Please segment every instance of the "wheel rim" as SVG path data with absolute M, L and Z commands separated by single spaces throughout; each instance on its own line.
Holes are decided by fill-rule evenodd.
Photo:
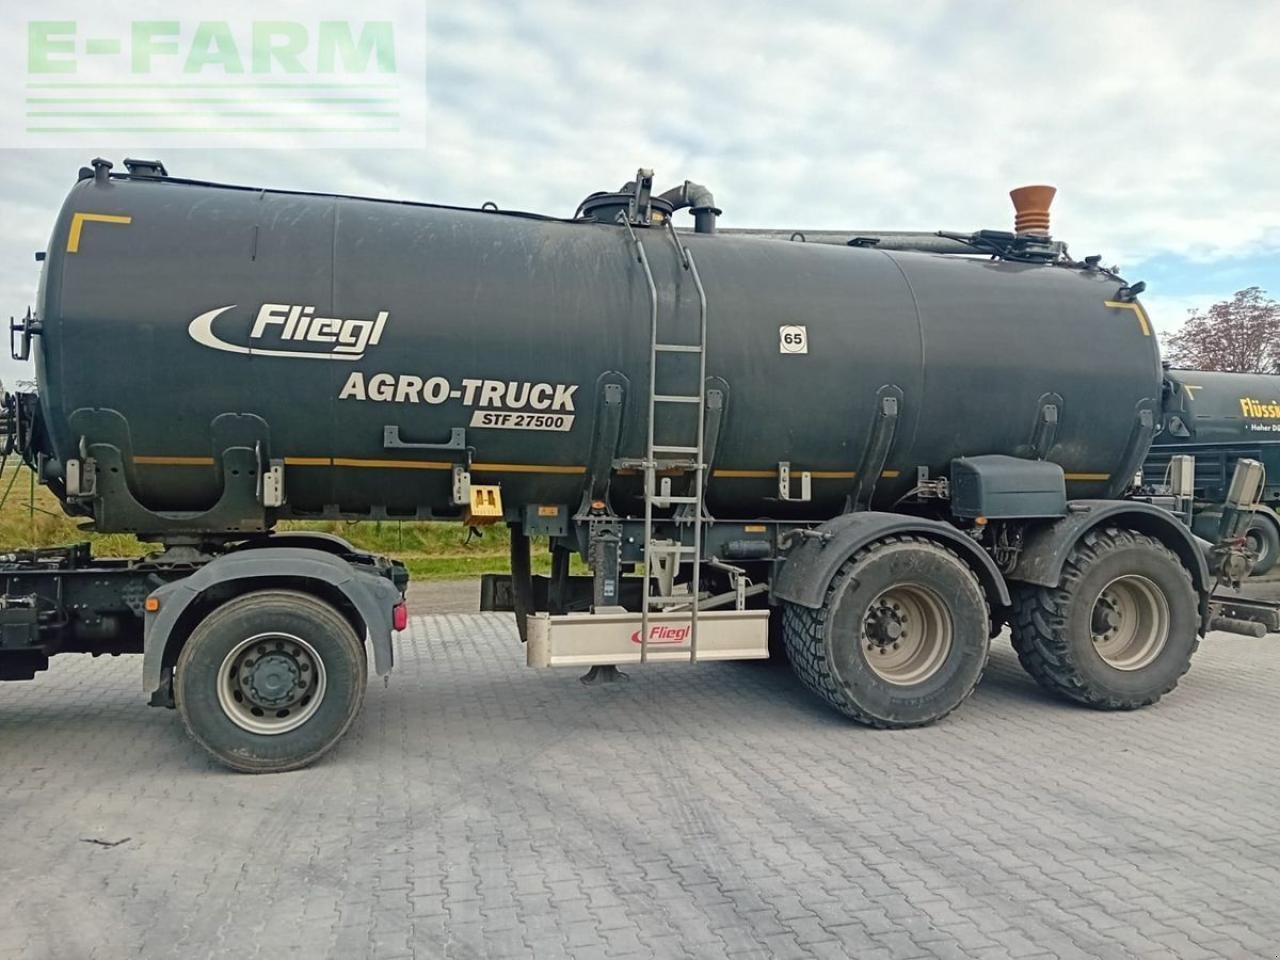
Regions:
M 1170 634 L 1170 615 L 1168 602 L 1163 592 L 1148 578 L 1137 575 L 1126 575 L 1111 581 L 1101 592 L 1093 607 L 1091 630 L 1095 649 L 1103 661 L 1115 669 L 1126 671 L 1138 670 L 1152 663 L 1164 649 Z
M 1246 535 L 1246 545 L 1248 550 L 1254 555 L 1256 564 L 1260 564 L 1268 558 L 1268 552 L 1266 539 L 1254 529 L 1250 529 Z
M 279 735 L 298 728 L 314 715 L 322 703 L 326 688 L 326 678 L 323 660 L 308 642 L 291 634 L 268 632 L 249 637 L 237 644 L 225 657 L 219 674 L 218 699 L 223 712 L 236 725 L 249 732 L 266 735 Z
M 893 685 L 908 686 L 922 683 L 938 672 L 952 647 L 954 628 L 951 612 L 940 596 L 930 589 L 917 584 L 899 584 L 884 591 L 871 602 L 863 619 L 861 635 L 862 648 L 866 662 L 878 677 Z

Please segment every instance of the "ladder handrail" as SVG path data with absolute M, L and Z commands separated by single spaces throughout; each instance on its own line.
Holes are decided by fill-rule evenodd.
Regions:
M 657 391 L 657 367 L 660 351 L 658 298 L 656 284 L 644 245 L 628 218 L 619 216 L 636 251 L 636 258 L 644 270 L 650 301 L 649 389 L 647 399 L 646 453 L 644 462 L 644 572 L 642 593 L 640 660 L 647 663 L 651 608 L 658 599 L 653 593 L 653 565 L 656 553 L 653 537 L 653 510 L 657 500 L 656 477 L 658 446 L 655 441 L 655 421 L 659 402 L 697 403 L 697 440 L 690 452 L 694 454 L 694 484 L 691 498 L 693 532 L 689 651 L 692 663 L 697 660 L 701 581 L 701 555 L 703 546 L 705 453 L 707 303 L 706 292 L 691 251 L 680 240 L 669 220 L 666 225 L 668 234 L 684 269 L 689 272 L 698 295 L 699 307 L 698 342 L 685 351 L 699 353 L 697 392 L 658 396 Z M 681 560 L 678 551 L 670 561 L 678 573 Z
M 691 275 L 699 296 L 699 340 L 702 350 L 699 355 L 697 441 L 698 454 L 695 468 L 694 517 L 694 553 L 692 563 L 692 595 L 690 648 L 691 663 L 697 661 L 701 561 L 702 545 L 704 472 L 706 468 L 705 455 L 706 351 L 707 329 L 707 298 L 693 254 L 687 246 L 682 246 L 685 263 Z
M 656 286 L 645 249 L 629 220 L 623 214 L 619 218 L 626 229 L 636 252 L 636 258 L 643 268 L 650 297 L 650 353 L 646 456 L 644 470 L 644 571 L 642 594 L 641 663 L 647 662 L 651 589 L 651 576 L 649 546 L 652 539 L 654 479 L 654 403 L 653 398 L 656 388 L 656 376 L 658 301 Z

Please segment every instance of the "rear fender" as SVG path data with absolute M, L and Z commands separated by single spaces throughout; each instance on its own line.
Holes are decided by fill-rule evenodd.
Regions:
M 1049 587 L 1058 587 L 1066 560 L 1078 541 L 1090 530 L 1105 525 L 1134 530 L 1155 538 L 1173 551 L 1189 572 L 1195 588 L 1204 598 L 1213 585 L 1204 553 L 1193 534 L 1175 515 L 1157 506 L 1139 501 L 1079 500 L 1069 503 L 1069 516 L 1028 530 L 1022 551 L 1009 579 Z
M 953 550 L 975 573 L 992 607 L 1007 607 L 1011 603 L 1007 584 L 991 557 L 973 540 L 949 524 L 907 515 L 868 511 L 844 514 L 821 525 L 789 552 L 772 585 L 772 596 L 777 599 L 816 609 L 822 605 L 831 581 L 842 564 L 859 550 L 871 543 L 893 535 L 911 535 L 934 541 Z

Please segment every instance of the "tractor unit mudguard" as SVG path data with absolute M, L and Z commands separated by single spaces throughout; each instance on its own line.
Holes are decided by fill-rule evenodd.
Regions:
M 937 542 L 953 550 L 973 569 L 993 607 L 1008 607 L 1011 601 L 1007 584 L 993 560 L 977 543 L 949 524 L 908 515 L 867 511 L 840 515 L 802 534 L 804 540 L 790 551 L 772 585 L 772 597 L 814 609 L 822 605 L 829 584 L 840 566 L 863 546 L 892 535 L 913 535 Z
M 159 610 L 144 615 L 143 688 L 154 704 L 164 684 L 164 668 L 177 658 L 171 644 L 182 642 L 199 617 L 197 601 L 215 588 L 233 583 L 232 595 L 273 587 L 288 587 L 311 593 L 331 603 L 338 601 L 347 603 L 363 623 L 373 654 L 373 665 L 377 675 L 387 674 L 393 667 L 392 631 L 394 607 L 404 599 L 398 587 L 387 577 L 359 569 L 331 551 L 307 547 L 275 546 L 225 554 L 207 563 L 190 576 L 164 584 L 153 591 L 151 597 L 159 601 Z

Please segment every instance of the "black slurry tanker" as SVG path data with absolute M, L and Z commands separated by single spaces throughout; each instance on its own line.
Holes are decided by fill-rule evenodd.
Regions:
M 1048 233 L 1048 187 L 1017 190 L 1018 231 L 931 235 L 717 231 L 713 195 L 692 182 L 658 195 L 646 170 L 619 191 L 589 195 L 572 218 L 229 186 L 172 178 L 159 162 L 127 161 L 125 174 L 101 160 L 83 169 L 52 230 L 35 311 L 13 325 L 15 355 L 36 357 L 39 394 L 9 394 L 5 410 L 7 442 L 87 529 L 133 533 L 156 548 L 142 560 L 97 559 L 84 544 L 17 552 L 4 558 L 0 678 L 31 679 L 56 652 L 142 653 L 143 691 L 153 705 L 176 707 L 196 740 L 234 769 L 269 772 L 307 764 L 337 742 L 361 706 L 368 671 L 391 670 L 393 631 L 405 626 L 404 568 L 330 536 L 271 532 L 281 518 L 450 518 L 512 526 L 512 576 L 485 584 L 485 606 L 515 610 L 530 665 L 591 667 L 589 677 L 612 680 L 625 663 L 767 657 L 773 629 L 803 683 L 844 714 L 875 727 L 911 727 L 943 718 L 975 689 L 993 637 L 1007 624 L 1024 667 L 1047 688 L 1092 707 L 1127 709 L 1152 703 L 1174 687 L 1210 626 L 1250 633 L 1280 628 L 1275 609 L 1210 598 L 1215 585 L 1244 575 L 1243 525 L 1256 494 L 1257 468 L 1243 462 L 1212 545 L 1189 532 L 1190 489 L 1138 497 L 1133 483 L 1162 416 L 1162 373 L 1153 333 L 1133 287 L 1089 259 L 1078 263 Z M 531 536 L 549 537 L 552 575 L 530 575 Z M 569 575 L 572 553 L 589 563 L 591 576 Z M 688 208 L 695 228 L 676 230 L 672 216 Z
M 1267 573 L 1280 559 L 1280 520 L 1275 511 L 1280 505 L 1280 377 L 1273 375 L 1168 369 L 1165 378 L 1166 397 L 1163 430 L 1157 435 L 1143 468 L 1144 482 L 1152 492 L 1166 493 L 1176 456 L 1194 456 L 1194 499 L 1192 529 L 1200 535 L 1212 539 L 1221 522 L 1221 504 L 1237 464 L 1242 458 L 1261 462 L 1265 478 L 1258 508 L 1246 529 L 1246 544 L 1253 557 L 1252 574 Z

